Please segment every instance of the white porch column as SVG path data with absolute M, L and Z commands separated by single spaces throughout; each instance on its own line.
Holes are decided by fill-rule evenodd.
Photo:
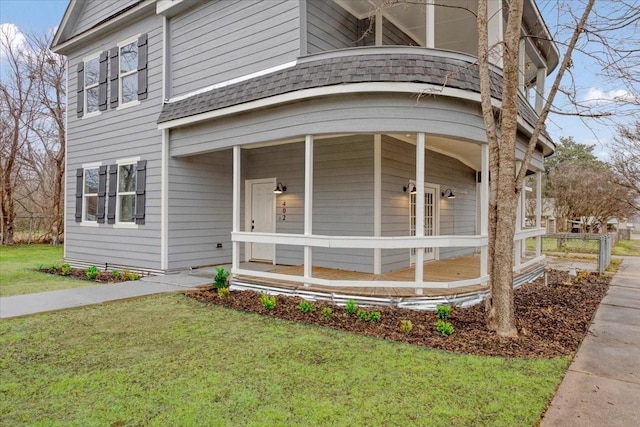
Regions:
M 426 5 L 425 11 L 426 15 L 426 22 L 425 47 L 433 49 L 435 46 L 435 9 L 434 0 L 427 0 Z
M 304 235 L 307 236 L 312 234 L 312 213 L 313 191 L 313 159 L 314 141 L 312 135 L 306 135 L 305 140 L 305 186 L 304 209 Z M 304 278 L 308 278 L 312 277 L 312 247 L 304 246 Z M 307 282 L 304 286 L 308 286 Z
M 241 181 L 241 147 L 236 145 L 237 146 L 233 146 L 233 187 L 232 194 L 233 192 L 232 201 L 232 232 L 240 232 L 240 203 Z M 240 260 L 240 242 L 232 241 L 232 270 L 238 269 Z
M 489 236 L 489 145 L 484 143 L 481 147 L 480 194 L 480 235 L 485 236 Z M 480 274 L 482 276 L 486 276 L 488 273 L 488 244 L 481 247 Z
M 375 46 L 382 46 L 383 44 L 383 19 L 384 19 L 381 11 L 377 9 L 375 16 L 375 29 L 374 27 L 375 35 Z
M 535 213 L 536 217 L 535 222 L 537 228 L 541 228 L 542 206 L 542 171 L 536 171 L 536 211 Z M 536 257 L 540 257 L 542 254 L 542 236 L 536 236 Z
M 526 50 L 526 44 L 524 38 L 520 40 L 519 47 L 519 59 L 518 64 L 519 62 L 518 70 L 519 68 L 518 79 L 518 86 L 520 91 L 524 94 L 525 90 L 525 82 Z
M 536 86 L 535 109 L 536 113 L 540 114 L 541 111 L 544 105 L 544 97 L 545 83 L 547 71 L 547 67 L 537 68 Z
M 382 163 L 381 138 L 381 134 L 375 134 L 374 137 L 374 237 L 380 237 L 382 234 L 382 217 L 381 213 L 382 197 Z M 374 274 L 381 274 L 381 248 L 374 248 Z
M 416 218 L 415 216 L 416 225 L 415 236 L 424 237 L 424 220 L 425 212 L 424 208 L 425 198 L 424 176 L 425 172 L 425 134 L 421 132 L 417 134 L 416 155 Z M 424 248 L 417 248 L 415 258 L 415 281 L 419 283 L 423 281 L 424 255 Z M 416 288 L 416 294 L 421 296 L 423 292 L 421 288 Z

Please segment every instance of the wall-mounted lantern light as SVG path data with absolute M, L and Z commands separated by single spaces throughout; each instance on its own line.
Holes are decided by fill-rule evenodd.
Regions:
M 446 189 L 446 190 L 441 193 L 441 194 L 443 198 L 445 197 L 449 199 L 455 199 L 456 197 L 454 193 L 453 193 L 451 189 Z
M 281 182 L 278 182 L 275 189 L 273 191 L 274 194 L 282 194 L 282 193 L 287 191 L 287 187 L 282 184 Z
M 408 185 L 403 187 L 403 191 L 406 193 L 408 190 L 410 194 L 416 194 L 416 192 L 417 192 L 415 183 L 413 181 L 409 181 Z

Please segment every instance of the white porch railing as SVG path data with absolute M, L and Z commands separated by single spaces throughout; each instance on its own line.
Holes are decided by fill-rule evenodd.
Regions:
M 410 249 L 423 250 L 427 248 L 460 247 L 471 247 L 482 248 L 488 246 L 488 236 L 456 236 L 452 235 L 436 236 L 410 236 L 388 237 L 311 235 L 276 233 L 233 232 L 231 236 L 233 242 L 244 243 L 262 243 L 301 246 L 309 248 L 318 247 L 329 248 L 380 249 Z M 444 282 L 421 281 L 355 280 L 330 280 L 309 276 L 299 276 L 249 270 L 239 268 L 232 268 L 232 275 L 246 275 L 268 279 L 302 283 L 306 285 L 318 285 L 332 287 L 398 287 L 419 289 L 424 288 L 454 288 L 475 285 L 483 285 L 489 282 L 489 275 L 482 275 L 476 278 Z
M 514 264 L 513 271 L 518 273 L 526 269 L 531 266 L 541 262 L 545 259 L 545 255 L 541 254 L 542 237 L 547 231 L 543 228 L 528 228 L 516 232 L 514 238 L 514 247 L 515 251 L 514 258 Z M 536 238 L 536 253 L 535 257 L 524 262 L 522 262 L 522 258 L 526 250 L 526 238 Z

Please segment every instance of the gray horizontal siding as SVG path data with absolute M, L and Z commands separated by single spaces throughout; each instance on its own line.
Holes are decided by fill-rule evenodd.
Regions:
M 333 96 L 308 100 L 262 110 L 260 114 L 250 113 L 231 116 L 205 123 L 172 130 L 172 143 L 171 154 L 175 156 L 195 154 L 241 144 L 271 141 L 309 134 L 346 133 L 424 132 L 481 142 L 486 139 L 482 117 L 478 106 L 444 97 L 425 97 L 417 102 L 412 94 L 381 94 Z
M 332 50 L 355 47 L 358 39 L 358 20 L 352 15 L 336 3 L 322 0 L 308 0 L 307 5 L 307 52 L 310 54 Z
M 383 45 L 413 46 L 419 46 L 419 44 L 411 37 L 405 33 L 393 23 L 387 19 L 383 19 Z
M 183 94 L 224 81 L 296 60 L 300 49 L 300 31 L 299 2 L 290 0 L 268 1 L 243 0 L 226 0 L 205 2 L 172 20 L 170 25 L 171 33 L 171 96 Z
M 231 263 L 232 193 L 232 154 L 230 149 L 205 155 L 178 159 L 170 159 L 169 168 L 169 201 L 168 212 L 169 222 L 168 247 L 169 269 L 174 269 L 207 265 Z M 222 248 L 216 248 L 217 243 L 222 243 Z
M 87 30 L 120 11 L 140 1 L 141 0 L 86 0 L 82 2 L 82 9 L 78 16 L 74 30 L 72 35 L 77 35 Z
M 439 235 L 474 235 L 476 224 L 476 194 L 475 171 L 457 160 L 442 154 L 427 150 L 425 156 L 425 182 L 439 185 L 441 191 L 451 188 L 457 197 L 451 200 L 442 198 L 437 193 L 436 198 L 439 208 Z M 382 147 L 382 236 L 405 236 L 409 234 L 409 195 L 402 190 L 409 180 L 415 180 L 415 146 L 383 135 Z M 409 266 L 409 251 L 404 249 L 399 250 L 383 250 L 382 255 L 382 271 L 385 272 Z M 473 252 L 474 248 L 440 248 L 440 258 L 445 259 Z
M 139 22 L 135 26 L 117 31 L 79 50 L 69 57 L 69 70 L 75 70 L 82 58 L 96 52 L 101 52 L 117 45 L 119 41 L 147 32 L 149 41 L 148 64 L 148 99 L 135 106 L 118 110 L 109 109 L 96 116 L 79 120 L 74 113 L 68 115 L 66 218 L 66 258 L 102 265 L 106 262 L 145 269 L 160 269 L 160 219 L 161 203 L 160 196 L 161 176 L 161 134 L 154 122 L 161 108 L 162 90 L 162 19 L 158 16 L 151 16 Z M 96 227 L 80 225 L 74 221 L 76 182 L 75 175 L 76 169 L 87 163 L 100 162 L 104 165 L 114 164 L 116 160 L 138 156 L 147 162 L 146 200 L 146 216 L 144 225 L 139 225 L 137 229 L 123 228 L 108 224 L 101 224 Z M 75 96 L 68 96 L 68 111 L 76 112 L 77 76 L 75 72 L 69 72 L 68 92 Z

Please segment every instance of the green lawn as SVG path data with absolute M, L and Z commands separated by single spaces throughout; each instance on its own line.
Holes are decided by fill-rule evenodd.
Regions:
M 553 252 L 597 254 L 599 250 L 599 242 L 595 240 L 590 240 L 568 239 L 560 241 L 556 238 L 543 238 L 543 252 Z M 612 248 L 612 255 L 631 255 L 640 256 L 640 240 L 622 240 Z M 535 238 L 529 238 L 527 241 L 527 250 L 535 250 Z
M 0 246 L 0 296 L 6 296 L 39 292 L 92 285 L 93 283 L 33 271 L 41 264 L 46 267 L 56 264 L 61 265 L 63 257 L 63 249 L 61 245 L 56 247 L 42 244 L 35 244 L 31 245 Z
M 144 298 L 46 314 L 0 321 L 0 424 L 40 426 L 178 425 L 333 426 L 373 425 L 530 426 L 536 424 L 568 366 L 569 358 L 535 360 L 469 356 L 439 351 L 293 323 L 219 307 L 209 307 L 180 295 L 158 295 Z

